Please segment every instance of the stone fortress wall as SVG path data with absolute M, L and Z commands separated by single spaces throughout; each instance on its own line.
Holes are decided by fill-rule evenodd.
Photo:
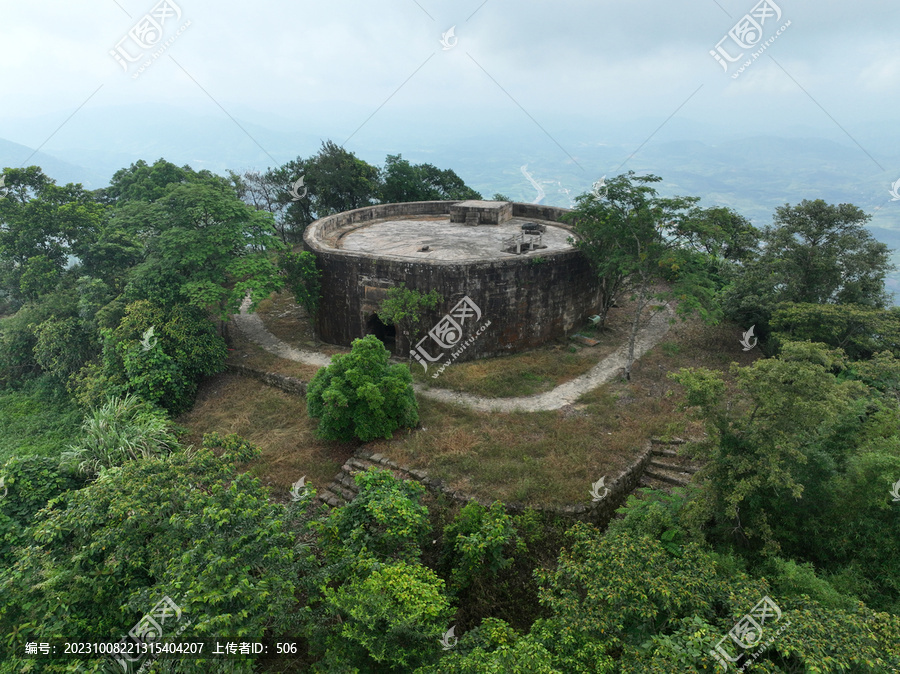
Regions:
M 461 345 L 489 320 L 491 324 L 455 358 L 459 361 L 502 355 L 533 348 L 578 328 L 595 312 L 599 296 L 596 275 L 583 255 L 572 247 L 533 251 L 516 256 L 497 250 L 497 255 L 479 259 L 438 259 L 341 249 L 341 239 L 352 232 L 384 220 L 422 220 L 422 228 L 440 221 L 446 226 L 454 206 L 467 202 L 440 201 L 378 205 L 333 215 L 310 224 L 304 235 L 305 247 L 316 255 L 322 274 L 322 295 L 317 323 L 320 338 L 327 343 L 349 346 L 353 340 L 385 329 L 374 316 L 388 289 L 401 285 L 426 293 L 432 289 L 443 295 L 444 303 L 423 322 L 423 336 L 467 296 L 481 311 L 480 321 L 470 313 L 463 327 Z M 502 206 L 503 216 L 522 219 L 572 232 L 570 227 L 558 221 L 567 209 L 518 203 Z M 412 346 L 400 335 L 394 336 L 393 353 L 407 357 Z M 429 338 L 424 346 L 433 357 L 441 349 Z M 460 223 L 458 237 L 464 237 L 473 229 Z M 449 361 L 449 350 L 438 364 Z M 480 227 L 491 227 L 494 223 L 481 222 Z

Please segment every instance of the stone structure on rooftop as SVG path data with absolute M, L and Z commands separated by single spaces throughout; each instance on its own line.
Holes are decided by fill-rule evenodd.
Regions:
M 437 201 L 378 205 L 332 215 L 312 223 L 304 233 L 305 247 L 316 255 L 322 274 L 322 294 L 317 322 L 319 337 L 326 343 L 349 346 L 354 339 L 375 333 L 395 355 L 405 357 L 414 352 L 419 362 L 430 365 L 513 353 L 536 347 L 582 326 L 595 311 L 600 296 L 597 278 L 585 257 L 571 244 L 572 228 L 560 221 L 566 209 L 519 203 L 479 201 Z M 382 323 L 377 308 L 389 289 L 401 285 L 426 293 L 435 289 L 445 301 L 423 321 L 422 331 L 412 343 L 393 326 Z
M 474 200 L 469 200 L 450 205 L 450 223 L 464 223 L 471 226 L 484 225 L 497 225 L 505 223 L 512 219 L 512 203 Z

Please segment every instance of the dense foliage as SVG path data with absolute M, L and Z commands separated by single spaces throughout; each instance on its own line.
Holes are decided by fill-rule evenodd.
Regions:
M 381 201 L 478 198 L 454 173 L 389 155 L 381 170 L 328 141 L 317 154 L 269 171 L 225 178 L 164 162 L 139 162 L 116 173 L 108 188 L 91 193 L 77 185 L 57 186 L 36 167 L 3 171 L 9 195 L 0 199 L 0 476 L 0 671 L 105 671 L 108 661 L 26 660 L 23 643 L 54 638 L 119 641 L 161 597 L 170 597 L 184 614 L 184 637 L 286 638 L 300 649 L 279 659 L 233 662 L 161 659 L 152 671 L 254 671 L 601 674 L 708 672 L 734 667 L 783 674 L 900 672 L 900 419 L 900 359 L 897 309 L 886 308 L 887 251 L 863 229 L 868 216 L 852 205 L 810 201 L 777 209 L 772 226 L 760 232 L 729 208 L 700 208 L 693 197 L 662 198 L 653 187 L 660 178 L 627 174 L 612 179 L 603 194 L 583 195 L 571 219 L 602 284 L 601 315 L 632 291 L 638 300 L 631 339 L 654 287 L 685 312 L 757 325 L 768 356 L 726 372 L 696 367 L 674 373 L 684 410 L 706 429 L 685 451 L 702 465 L 689 489 L 631 495 L 607 529 L 476 502 L 460 507 L 382 469 L 356 473 L 357 498 L 331 510 L 319 504 L 312 484 L 286 497 L 255 478 L 260 450 L 238 436 L 206 435 L 200 447 L 186 446 L 170 416 L 190 408 L 202 377 L 222 370 L 227 349 L 217 322 L 249 297 L 251 306 L 286 285 L 312 316 L 317 309 L 319 272 L 311 254 L 289 252 L 285 243 L 316 217 Z M 386 439 L 419 421 L 409 368 L 391 364 L 385 347 L 371 335 L 319 371 L 308 387 L 307 406 L 322 438 L 345 441 Z M 413 338 L 423 315 L 441 300 L 400 287 L 389 293 L 378 314 Z M 768 611 L 758 633 L 739 630 L 761 605 Z
M 260 638 L 269 630 L 284 629 L 293 593 L 292 567 L 294 558 L 292 538 L 285 525 L 282 507 L 271 504 L 258 480 L 238 471 L 237 464 L 254 458 L 254 450 L 236 439 L 211 437 L 204 448 L 134 461 L 109 470 L 87 486 L 60 495 L 35 516 L 14 561 L 0 576 L 0 629 L 4 635 L 4 668 L 15 664 L 9 649 L 34 639 L 119 640 L 162 596 L 170 596 L 191 620 L 187 636 L 207 635 Z M 64 671 L 66 667 L 44 664 L 44 671 Z M 59 489 L 40 486 L 45 495 Z M 219 458 L 212 448 L 225 450 Z
M 415 427 L 418 422 L 418 406 L 412 386 L 412 378 L 407 365 L 389 363 L 390 354 L 373 334 L 361 339 L 354 340 L 350 354 L 333 356 L 331 365 L 319 370 L 308 386 L 307 405 L 309 416 L 319 420 L 318 433 L 322 438 L 347 441 L 355 438 L 366 441 L 382 438 L 390 439 L 394 431 L 402 427 Z

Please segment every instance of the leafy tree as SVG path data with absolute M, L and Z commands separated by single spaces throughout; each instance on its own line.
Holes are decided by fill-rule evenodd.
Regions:
M 512 564 L 513 558 L 506 556 L 516 552 L 524 552 L 525 546 L 516 529 L 514 523 L 501 502 L 494 502 L 489 509 L 474 502 L 465 505 L 453 522 L 444 528 L 445 561 L 452 570 L 451 574 L 454 588 L 462 589 L 477 581 L 488 585 L 498 573 Z
M 760 360 L 748 368 L 733 368 L 742 394 L 730 401 L 725 384 L 719 374 L 702 368 L 681 371 L 670 376 L 686 388 L 686 405 L 699 408 L 699 414 L 707 423 L 709 439 L 694 446 L 696 453 L 707 462 L 700 474 L 703 497 L 694 501 L 708 520 L 714 517 L 720 530 L 733 532 L 740 544 L 756 539 L 771 555 L 781 548 L 773 529 L 775 519 L 783 525 L 782 518 L 774 515 L 787 506 L 786 501 L 796 503 L 810 486 L 806 478 L 825 479 L 829 464 L 833 467 L 835 456 L 822 455 L 824 438 L 845 437 L 843 424 L 856 417 L 865 409 L 866 387 L 855 381 L 839 381 L 832 372 L 840 355 L 812 345 L 787 343 L 780 358 Z M 823 465 L 806 465 L 815 460 Z M 815 475 L 817 469 L 826 473 Z
M 145 260 L 131 270 L 125 294 L 130 301 L 145 299 L 162 304 L 189 304 L 202 308 L 213 308 L 223 318 L 237 311 L 245 296 L 249 293 L 254 305 L 282 287 L 278 268 L 269 257 L 268 251 L 277 251 L 281 246 L 268 213 L 257 211 L 242 203 L 231 188 L 222 181 L 205 181 L 169 187 L 166 195 L 151 203 L 131 202 L 117 212 L 113 224 L 133 233 L 142 232 L 147 239 Z
M 395 430 L 402 427 L 414 427 L 418 422 L 418 406 L 412 386 L 412 379 L 408 366 L 400 364 L 389 365 L 389 353 L 373 334 L 353 342 L 350 354 L 333 356 L 331 364 L 319 370 L 308 386 L 307 397 L 307 411 L 310 417 L 319 420 L 317 434 L 326 439 L 347 441 L 357 438 L 365 442 L 381 437 L 389 439 Z
M 121 169 L 114 174 L 110 182 L 110 186 L 99 191 L 99 196 L 106 201 L 114 204 L 133 201 L 153 202 L 165 196 L 170 186 L 186 183 L 195 173 L 188 167 L 179 167 L 161 158 L 149 166 L 146 161 L 140 160 L 134 163 L 128 168 Z
M 34 352 L 35 360 L 44 371 L 63 383 L 72 375 L 78 372 L 99 350 L 93 335 L 79 318 L 72 317 L 61 319 L 48 319 L 34 328 L 35 341 Z
M 114 330 L 105 329 L 101 362 L 86 366 L 73 381 L 73 388 L 83 404 L 97 407 L 109 395 L 123 395 L 130 392 L 173 413 L 179 413 L 190 408 L 201 377 L 222 371 L 227 354 L 225 343 L 203 311 L 190 305 L 158 306 L 146 300 L 128 304 L 122 320 Z
M 293 293 L 297 303 L 303 306 L 311 320 L 315 320 L 321 295 L 321 271 L 318 269 L 315 256 L 307 250 L 299 253 L 289 252 L 283 252 L 279 260 L 279 266 L 285 278 L 286 285 Z
M 23 169 L 5 169 L 3 175 L 9 194 L 0 200 L 0 287 L 18 304 L 27 299 L 34 299 L 53 290 L 66 268 L 69 255 L 77 253 L 81 245 L 93 239 L 107 217 L 107 207 L 96 202 L 94 195 L 86 191 L 78 183 L 59 187 L 37 167 L 33 166 Z
M 428 511 L 420 502 L 426 490 L 419 482 L 395 479 L 389 471 L 371 469 L 354 475 L 354 479 L 359 489 L 357 497 L 344 507 L 332 511 L 328 519 L 323 544 L 333 559 L 373 559 L 385 562 L 403 561 L 416 562 L 421 554 L 420 545 L 428 530 Z
M 805 200 L 795 206 L 786 205 L 776 209 L 773 224 L 762 231 L 762 251 L 757 258 L 744 265 L 725 294 L 723 301 L 727 317 L 743 325 L 757 325 L 760 336 L 768 338 L 770 317 L 777 306 L 783 302 L 803 304 L 852 304 L 878 308 L 886 307 L 885 275 L 893 268 L 890 262 L 888 248 L 875 240 L 865 226 L 871 217 L 852 204 L 831 205 L 821 200 Z
M 688 543 L 680 556 L 671 556 L 657 539 L 623 530 L 609 531 L 604 536 L 591 526 L 578 524 L 569 531 L 573 546 L 561 555 L 557 569 L 541 572 L 541 602 L 553 611 L 553 618 L 536 622 L 531 632 L 553 653 L 555 668 L 567 672 L 707 672 L 718 666 L 708 652 L 766 595 L 776 602 L 783 614 L 777 622 L 765 625 L 765 636 L 777 636 L 755 664 L 766 671 L 800 671 L 812 667 L 835 673 L 844 671 L 881 672 L 900 665 L 900 618 L 855 604 L 850 608 L 824 607 L 808 596 L 774 595 L 766 580 L 751 578 L 728 558 L 712 553 L 704 544 Z M 780 625 L 787 626 L 783 633 L 774 632 Z M 736 666 L 747 662 L 743 657 Z
M 494 201 L 499 201 L 508 202 L 512 201 L 510 198 L 505 195 L 501 193 L 495 193 L 492 197 L 493 202 Z
M 631 171 L 610 180 L 602 200 L 590 193 L 576 197 L 577 208 L 565 218 L 574 225 L 576 247 L 583 251 L 597 271 L 601 288 L 600 316 L 604 322 L 608 311 L 629 289 L 635 292 L 637 300 L 629 338 L 625 374 L 629 380 L 634 357 L 634 348 L 641 317 L 651 298 L 651 285 L 662 278 L 671 281 L 672 289 L 668 296 L 679 300 L 679 313 L 698 312 L 703 319 L 713 322 L 718 319 L 719 311 L 715 299 L 715 270 L 709 250 L 720 253 L 722 246 L 717 242 L 723 231 L 710 225 L 713 217 L 701 217 L 703 212 L 693 207 L 699 198 L 691 197 L 660 198 L 651 185 L 662 180 L 657 175 L 637 176 Z
M 317 216 L 322 217 L 328 214 L 346 211 L 369 205 L 378 193 L 379 177 L 379 169 L 358 158 L 351 152 L 329 140 L 324 142 L 319 152 L 308 161 L 309 190 L 315 198 Z
M 16 564 L 0 570 L 0 633 L 4 634 L 4 667 L 39 666 L 20 659 L 25 641 L 66 640 L 117 641 L 164 595 L 172 598 L 191 622 L 184 637 L 231 637 L 249 641 L 261 639 L 266 633 L 284 634 L 294 605 L 294 540 L 286 525 L 284 507 L 271 502 L 259 480 L 237 470 L 236 461 L 249 458 L 227 449 L 220 459 L 208 448 L 191 453 L 176 452 L 165 457 L 132 461 L 106 472 L 100 479 L 47 505 L 28 532 L 29 544 L 16 550 Z M 100 668 L 100 662 L 43 661 L 41 671 L 62 672 L 77 666 Z M 184 661 L 184 671 L 209 671 L 210 662 Z
M 95 239 L 79 246 L 78 256 L 82 263 L 81 268 L 91 276 L 103 281 L 109 290 L 119 294 L 126 284 L 128 271 L 143 260 L 144 250 L 139 233 L 131 233 L 113 223 L 106 223 L 100 227 Z
M 282 230 L 290 230 L 297 237 L 310 223 L 325 216 L 370 205 L 374 202 L 378 194 L 380 182 L 379 169 L 358 158 L 351 152 L 329 140 L 324 142 L 317 154 L 305 159 L 299 157 L 275 169 L 269 169 L 258 182 L 245 180 L 245 199 L 262 204 L 283 222 Z M 290 193 L 294 185 L 302 176 L 305 193 L 302 199 L 297 199 Z
M 377 313 L 380 319 L 386 324 L 397 324 L 400 328 L 401 334 L 406 337 L 410 345 L 415 342 L 419 334 L 421 325 L 429 311 L 433 311 L 437 306 L 443 302 L 443 297 L 435 290 L 431 290 L 426 295 L 417 290 L 406 288 L 404 283 L 398 287 L 394 287 L 387 290 L 385 298 L 380 304 Z
M 306 227 L 320 217 L 329 214 L 330 209 L 328 205 L 322 202 L 316 189 L 319 177 L 318 172 L 310 169 L 316 163 L 315 156 L 307 159 L 299 157 L 279 167 L 269 169 L 261 175 L 257 185 L 251 180 L 246 180 L 246 193 L 242 198 L 255 206 L 265 203 L 267 208 L 275 217 L 276 225 L 283 234 L 285 242 L 289 231 L 294 240 L 299 240 Z M 304 179 L 302 187 L 298 186 L 299 192 L 291 193 L 300 178 Z M 259 193 L 266 191 L 265 198 Z M 303 195 L 299 200 L 296 195 Z
M 426 489 L 418 482 L 397 480 L 390 471 L 373 468 L 354 476 L 359 492 L 352 502 L 309 524 L 321 547 L 314 558 L 322 562 L 318 568 L 311 571 L 305 584 L 310 598 L 302 626 L 314 653 L 324 656 L 317 666 L 319 671 L 408 671 L 436 655 L 440 636 L 446 628 L 449 611 L 443 583 L 433 572 L 420 564 L 421 544 L 429 529 L 428 510 L 420 503 Z
M 0 383 L 7 385 L 17 385 L 23 381 L 43 374 L 37 357 L 43 358 L 52 371 L 57 364 L 63 370 L 78 359 L 60 351 L 66 347 L 48 337 L 37 350 L 39 329 L 43 324 L 52 335 L 57 335 L 57 328 L 69 325 L 60 326 L 57 322 L 76 317 L 78 298 L 73 289 L 62 289 L 41 298 L 41 302 L 31 302 L 19 309 L 16 314 L 0 321 Z M 80 351 L 85 350 L 84 335 L 78 335 L 78 341 L 70 345 Z
M 62 457 L 62 463 L 84 476 L 97 476 L 102 470 L 123 465 L 126 461 L 165 455 L 177 447 L 177 441 L 169 426 L 169 422 L 163 413 L 136 396 L 128 395 L 122 398 L 112 397 L 101 407 L 91 410 L 82 427 L 82 437 L 79 443 L 69 447 Z
M 440 651 L 440 639 L 453 612 L 443 592 L 444 582 L 434 572 L 420 564 L 400 561 L 385 565 L 379 565 L 363 576 L 357 576 L 336 589 L 325 588 L 323 593 L 326 606 L 341 621 L 329 640 L 326 658 L 319 665 L 319 671 L 335 671 L 335 665 L 346 667 L 349 663 L 359 671 L 393 671 L 408 672 L 434 659 Z
M 495 618 L 485 618 L 479 626 L 469 631 L 460 638 L 455 648 L 449 652 L 435 665 L 428 669 L 419 670 L 418 674 L 429 672 L 437 674 L 563 674 L 563 670 L 557 669 L 553 663 L 553 655 L 532 635 L 522 636 L 503 621 Z M 591 671 L 603 672 L 602 668 Z
M 231 179 L 240 198 L 258 210 L 270 212 L 274 216 L 276 229 L 285 245 L 289 242 L 289 233 L 292 239 L 299 237 L 306 225 L 313 221 L 306 185 L 296 187 L 303 196 L 299 199 L 292 191 L 295 183 L 302 177 L 305 183 L 305 160 L 296 160 L 283 166 L 263 172 L 259 171 L 248 171 L 241 175 L 230 172 Z
M 468 187 L 460 177 L 452 170 L 441 170 L 430 164 L 413 165 L 399 155 L 387 155 L 383 172 L 383 182 L 379 196 L 381 203 L 413 202 L 418 201 L 482 199 L 481 194 Z
M 863 305 L 850 305 L 798 303 L 782 303 L 774 309 L 771 320 L 771 327 L 776 336 L 783 340 L 820 342 L 843 350 L 853 360 L 869 359 L 877 352 L 888 351 L 900 357 L 900 309 L 893 307 L 889 309 L 881 309 Z

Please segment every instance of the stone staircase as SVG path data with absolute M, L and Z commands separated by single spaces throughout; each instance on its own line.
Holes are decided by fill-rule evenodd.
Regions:
M 690 459 L 678 455 L 676 448 L 685 444 L 686 440 L 678 438 L 667 441 L 657 438 L 652 438 L 651 458 L 639 482 L 638 488 L 631 493 L 639 495 L 638 490 L 643 487 L 649 487 L 670 493 L 673 488 L 687 486 L 699 467 L 692 465 Z
M 329 485 L 323 488 L 317 495 L 318 499 L 332 507 L 340 507 L 350 502 L 357 496 L 358 492 L 354 477 L 357 473 L 363 472 L 372 467 L 391 470 L 398 479 L 428 481 L 427 475 L 423 471 L 411 470 L 407 471 L 380 454 L 358 449 L 355 454 L 347 460 L 340 471 Z
M 674 487 L 687 486 L 699 467 L 692 465 L 689 459 L 678 455 L 676 449 L 688 441 L 681 439 L 663 440 L 659 438 L 651 438 L 649 447 L 650 455 L 645 452 L 626 473 L 632 475 L 615 498 L 611 500 L 607 517 L 613 516 L 613 510 L 626 501 L 628 488 L 635 483 L 635 477 L 640 476 L 630 494 L 641 497 L 640 488 L 649 487 L 670 493 Z M 401 466 L 379 453 L 373 453 L 366 448 L 360 448 L 348 459 L 332 482 L 318 492 L 317 499 L 331 507 L 340 507 L 352 502 L 359 493 L 353 476 L 372 467 L 390 470 L 398 479 L 418 481 L 429 488 L 441 491 L 449 498 L 465 503 L 474 499 L 460 492 L 454 491 L 438 480 L 430 477 L 425 471 Z M 581 518 L 592 509 L 586 505 L 546 508 L 563 515 Z M 518 512 L 524 510 L 524 506 L 506 503 L 508 510 Z M 487 508 L 491 503 L 481 502 Z
M 478 226 L 480 222 L 480 217 L 478 212 L 473 210 L 466 212 L 465 225 L 470 226 Z

